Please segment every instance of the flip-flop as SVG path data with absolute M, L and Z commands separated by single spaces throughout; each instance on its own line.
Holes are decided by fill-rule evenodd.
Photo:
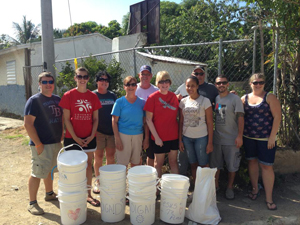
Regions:
M 277 207 L 275 203 L 274 202 L 270 203 L 272 202 L 268 202 L 266 201 L 267 206 L 268 210 L 277 210 Z M 275 205 L 275 208 L 269 208 L 274 205 Z
M 256 194 L 252 193 L 253 192 L 248 193 L 247 197 L 254 201 L 255 200 L 260 196 L 260 192 L 259 190 Z
M 100 206 L 100 202 L 98 200 L 91 197 L 89 198 L 93 200 L 87 200 L 88 203 L 95 207 L 99 207 Z

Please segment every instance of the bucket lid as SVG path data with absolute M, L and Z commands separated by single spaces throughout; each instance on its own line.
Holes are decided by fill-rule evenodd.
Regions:
M 118 164 L 108 164 L 110 165 L 106 165 L 99 168 L 100 175 L 102 173 L 100 172 L 109 173 L 115 173 L 122 172 L 126 173 L 126 166 Z
M 130 176 L 131 175 L 146 175 L 157 174 L 157 172 L 155 168 L 151 166 L 141 165 L 140 166 L 136 166 L 132 168 L 131 167 L 128 171 L 128 175 Z
M 86 153 L 82 151 L 74 150 L 68 150 L 70 151 L 66 151 L 60 154 L 58 158 L 58 165 L 59 163 L 65 166 L 72 166 L 79 165 L 85 162 L 87 162 L 88 157 Z
M 172 181 L 172 182 L 176 181 L 180 181 L 185 182 L 189 181 L 189 178 L 187 176 L 176 174 L 163 174 L 161 180 L 166 181 Z

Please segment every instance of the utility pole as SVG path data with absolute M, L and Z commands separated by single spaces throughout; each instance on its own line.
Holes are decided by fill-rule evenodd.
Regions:
M 53 27 L 52 8 L 52 0 L 41 0 L 41 14 L 42 34 L 42 63 L 44 66 L 44 71 L 48 71 L 51 72 L 54 77 L 56 82 L 55 67 L 54 69 L 55 60 L 53 31 Z M 56 88 L 56 84 L 55 86 L 54 93 L 57 93 Z

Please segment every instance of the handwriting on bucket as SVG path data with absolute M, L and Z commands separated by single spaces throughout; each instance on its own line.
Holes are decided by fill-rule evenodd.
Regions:
M 124 203 L 122 203 L 122 201 L 112 204 L 108 202 L 104 202 L 103 200 L 103 203 L 101 205 L 101 211 L 107 213 L 112 213 L 114 215 L 118 215 L 122 213 L 123 212 L 124 214 Z
M 138 214 L 140 215 L 145 214 L 143 215 L 148 214 L 154 214 L 155 212 L 155 203 L 153 204 L 132 204 L 131 202 L 130 209 L 130 213 Z
M 169 202 L 165 200 L 162 200 L 162 208 L 167 216 L 168 216 L 170 220 L 175 220 L 173 221 L 180 220 L 181 220 L 184 215 L 182 214 L 184 211 L 184 207 L 183 207 L 181 202 L 179 203 L 175 203 Z

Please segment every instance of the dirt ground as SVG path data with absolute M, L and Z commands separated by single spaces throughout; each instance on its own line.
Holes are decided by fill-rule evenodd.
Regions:
M 1 171 L 0 176 L 1 183 L 0 184 L 1 201 L 0 206 L 0 224 L 60 224 L 60 211 L 58 202 L 46 202 L 43 200 L 44 194 L 44 187 L 42 181 L 41 183 L 38 195 L 38 201 L 40 205 L 46 213 L 41 216 L 33 216 L 27 211 L 28 199 L 28 189 L 27 184 L 30 173 L 30 155 L 29 148 L 26 144 L 27 140 L 27 134 L 22 126 L 22 121 L 13 121 L 16 124 L 9 129 L 3 130 L 4 117 L 0 117 L 0 147 L 0 167 Z M 279 183 L 277 181 L 274 192 L 274 199 L 278 207 L 278 211 L 268 211 L 264 199 L 265 195 L 262 190 L 261 195 L 255 202 L 246 198 L 247 190 L 236 190 L 236 199 L 227 201 L 224 197 L 224 190 L 217 194 L 217 205 L 222 218 L 221 225 L 238 224 L 250 225 L 271 224 L 280 224 L 284 225 L 289 224 L 295 225 L 300 224 L 300 174 L 288 174 L 283 176 Z M 87 220 L 84 224 L 107 224 L 101 221 L 101 209 L 88 205 Z M 126 206 L 126 216 L 124 220 L 115 224 L 130 224 L 129 206 Z M 155 224 L 166 224 L 159 219 L 159 212 L 160 202 L 156 202 L 156 217 Z M 58 176 L 55 176 L 54 183 L 54 191 L 57 191 L 57 186 Z M 183 224 L 191 224 L 187 218 Z M 13 124 L 12 121 L 6 124 Z

